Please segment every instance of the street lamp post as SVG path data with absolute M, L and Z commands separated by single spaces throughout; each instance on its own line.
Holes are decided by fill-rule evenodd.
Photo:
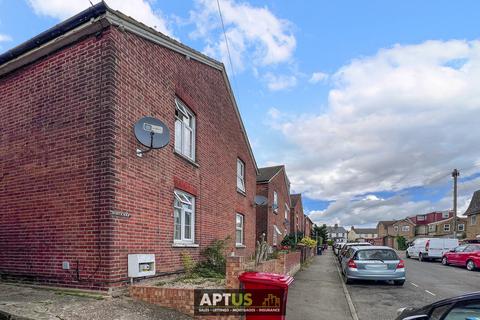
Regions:
M 454 169 L 452 173 L 452 176 L 454 180 L 453 193 L 453 233 L 455 240 L 457 237 L 457 231 L 456 233 L 457 225 L 457 179 L 460 174 L 458 170 L 456 169 Z

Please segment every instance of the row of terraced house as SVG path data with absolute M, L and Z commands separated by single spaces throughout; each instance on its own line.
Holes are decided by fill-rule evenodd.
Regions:
M 201 251 L 215 240 L 230 238 L 229 255 L 251 257 L 255 254 L 256 241 L 264 234 L 270 246 L 278 246 L 287 233 L 298 232 L 310 235 L 313 223 L 303 211 L 301 194 L 292 194 L 285 166 L 258 168 L 223 64 L 112 9 L 101 2 L 0 56 L 0 131 L 0 276 L 35 280 L 72 286 L 104 289 L 121 286 L 128 282 L 128 254 L 154 255 L 157 276 L 181 271 L 181 252 L 188 251 L 194 259 L 199 259 Z M 170 131 L 170 140 L 166 146 L 138 157 L 136 151 L 140 146 L 133 133 L 133 124 L 146 115 L 161 120 Z M 258 204 L 258 198 L 268 200 Z
M 399 244 L 396 240 L 399 236 L 405 238 L 407 242 L 412 242 L 415 238 L 424 237 L 455 237 L 461 240 L 476 241 L 480 241 L 480 190 L 475 192 L 466 211 L 455 219 L 453 211 L 432 212 L 408 217 L 399 220 L 383 221 L 379 221 L 377 225 L 377 237 L 372 242 L 397 248 Z
M 337 225 L 334 227 L 328 227 L 329 233 L 329 238 L 336 241 L 361 242 L 370 242 L 377 245 L 384 245 L 396 248 L 399 246 L 397 239 L 399 236 L 405 238 L 406 242 L 410 242 L 419 237 L 455 237 L 461 240 L 470 241 L 480 241 L 480 189 L 474 193 L 467 209 L 463 214 L 454 219 L 453 211 L 437 211 L 407 217 L 403 219 L 379 221 L 376 228 L 358 228 L 353 225 L 349 231 Z

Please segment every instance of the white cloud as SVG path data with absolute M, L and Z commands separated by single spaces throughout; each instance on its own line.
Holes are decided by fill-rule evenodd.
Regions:
M 231 0 L 221 0 L 220 5 L 227 35 L 229 45 L 236 71 L 243 70 L 247 59 L 255 65 L 264 66 L 286 62 L 291 59 L 296 46 L 296 40 L 292 33 L 291 23 L 277 17 L 266 7 L 255 7 L 246 3 L 242 3 Z M 223 32 L 222 32 L 217 3 L 215 0 L 196 0 L 196 9 L 190 12 L 190 19 L 196 26 L 196 31 L 190 35 L 194 38 L 203 38 L 208 43 L 205 52 L 219 58 L 227 64 L 228 60 Z
M 328 74 L 321 72 L 314 72 L 309 80 L 310 83 L 315 84 L 322 81 L 326 80 L 328 78 Z
M 396 190 L 419 185 L 439 174 L 447 175 L 453 167 L 468 167 L 480 159 L 475 146 L 480 138 L 477 115 L 480 111 L 480 42 L 452 41 L 429 41 L 418 45 L 398 46 L 380 51 L 374 56 L 356 60 L 340 69 L 333 77 L 336 86 L 329 92 L 329 103 L 327 111 L 321 114 L 296 116 L 281 124 L 280 129 L 288 141 L 297 145 L 299 150 L 289 153 L 291 158 L 285 159 L 295 189 L 317 199 L 332 199 L 347 195 L 351 196 L 385 190 Z M 467 59 L 461 67 L 448 67 L 449 62 L 460 59 Z
M 270 72 L 266 74 L 264 78 L 267 84 L 267 87 L 272 91 L 277 91 L 286 89 L 291 88 L 297 85 L 297 79 L 295 76 L 291 75 L 276 75 Z
M 4 42 L 11 41 L 12 39 L 9 35 L 3 34 L 0 33 L 0 42 Z
M 276 123 L 287 142 L 297 146 L 297 150 L 289 152 L 283 160 L 287 166 L 295 192 L 303 192 L 310 198 L 326 200 L 351 199 L 357 195 L 385 191 L 397 191 L 410 187 L 433 183 L 441 178 L 447 182 L 452 168 L 468 168 L 480 160 L 477 145 L 480 140 L 480 133 L 477 116 L 480 112 L 480 41 L 429 41 L 415 45 L 397 45 L 388 49 L 383 49 L 373 56 L 357 59 L 339 69 L 332 77 L 333 85 L 326 110 L 321 114 L 294 115 L 287 119 L 283 116 L 282 123 Z M 404 203 L 404 208 L 415 210 L 425 209 L 417 202 L 410 203 L 404 199 L 394 205 Z M 389 202 L 385 201 L 381 206 L 386 206 Z
M 106 0 L 107 5 L 116 10 L 118 10 L 151 27 L 153 27 L 157 30 L 168 35 L 172 35 L 172 33 L 168 27 L 166 21 L 159 12 L 153 10 L 148 0 Z M 91 6 L 90 2 L 87 0 L 28 0 L 28 2 L 36 14 L 47 16 L 63 20 L 72 16 Z M 94 4 L 99 2 L 99 0 L 91 0 Z
M 451 210 L 453 201 L 451 193 L 449 193 L 438 201 L 434 202 L 430 201 L 412 201 L 408 196 L 402 195 L 397 195 L 387 199 L 376 199 L 372 202 L 372 198 L 368 196 L 359 200 L 353 200 L 347 197 L 338 200 L 331 204 L 327 209 L 309 212 L 311 219 L 318 224 L 332 224 L 337 223 L 349 226 L 352 225 L 366 225 L 375 226 L 379 220 L 390 220 L 399 219 L 418 214 L 436 211 Z M 460 215 L 464 213 L 468 206 L 474 191 L 480 189 L 480 177 L 469 181 L 459 184 L 458 195 L 458 208 L 457 213 Z

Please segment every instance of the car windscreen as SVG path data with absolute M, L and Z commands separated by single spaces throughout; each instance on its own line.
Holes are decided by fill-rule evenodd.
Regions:
M 368 250 L 361 250 L 357 252 L 355 256 L 355 260 L 399 260 L 399 259 L 395 251 L 387 249 L 370 249 Z

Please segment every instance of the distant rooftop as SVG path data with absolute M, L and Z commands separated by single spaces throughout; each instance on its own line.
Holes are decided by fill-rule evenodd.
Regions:
M 471 200 L 468 208 L 464 214 L 466 216 L 474 215 L 476 214 L 480 214 L 480 190 L 476 190 L 478 191 L 475 191 Z
M 257 183 L 266 182 L 270 181 L 284 166 L 282 165 L 278 166 L 274 166 L 270 167 L 259 168 L 259 174 L 257 177 Z

